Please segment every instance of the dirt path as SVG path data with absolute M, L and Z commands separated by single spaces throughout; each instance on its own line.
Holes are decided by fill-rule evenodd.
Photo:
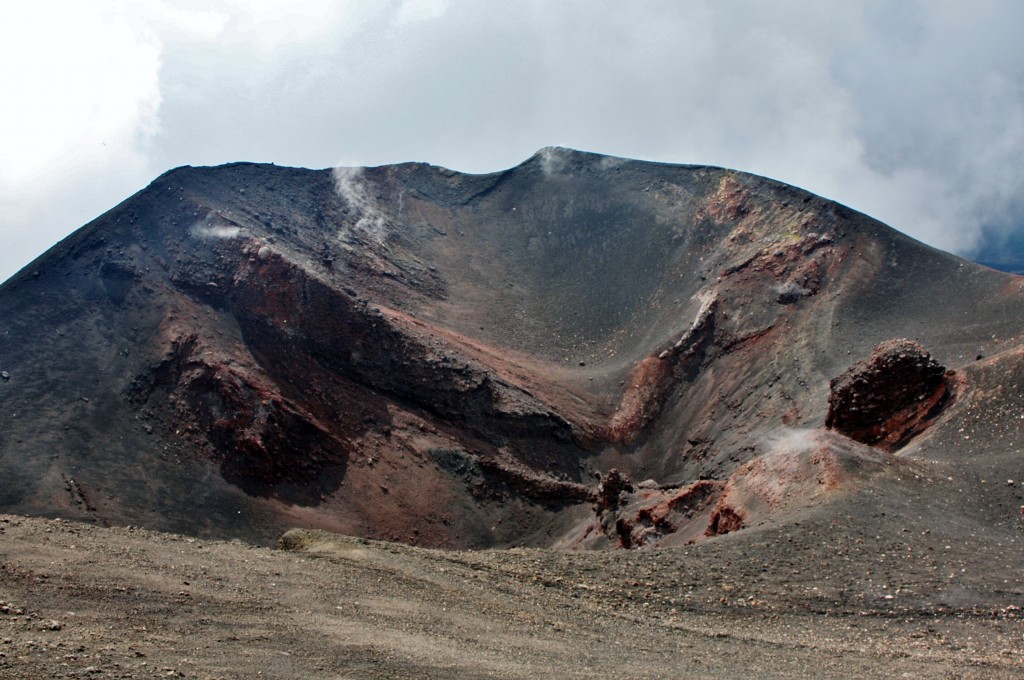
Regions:
M 737 586 L 732 588 L 719 571 L 701 568 L 701 556 L 680 549 L 632 553 L 572 554 L 538 550 L 445 552 L 310 533 L 289 534 L 288 551 L 259 548 L 236 542 L 204 541 L 175 535 L 0 515 L 0 678 L 250 678 L 254 677 L 423 678 L 615 677 L 620 678 L 729 677 L 1020 677 L 1024 656 L 1024 622 L 1014 607 L 977 610 L 944 608 L 856 609 L 804 596 L 784 597 L 777 583 L 758 588 L 752 573 L 737 573 Z

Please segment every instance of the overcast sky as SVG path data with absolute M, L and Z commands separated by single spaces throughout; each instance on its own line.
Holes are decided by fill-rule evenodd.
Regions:
M 1015 0 L 662 1 L 528 0 L 39 0 L 3 3 L 0 20 L 0 281 L 62 238 L 136 191 L 168 168 L 246 160 L 310 167 L 425 161 L 468 172 L 490 172 L 514 165 L 549 144 L 657 161 L 722 165 L 773 177 L 845 203 L 932 245 L 967 255 L 1024 224 L 1024 4 Z

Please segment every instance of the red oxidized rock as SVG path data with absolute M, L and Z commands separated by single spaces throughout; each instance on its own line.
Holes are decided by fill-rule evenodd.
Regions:
M 825 425 L 857 441 L 890 451 L 900 448 L 929 425 L 948 401 L 951 393 L 945 370 L 920 344 L 904 339 L 885 341 L 876 347 L 869 358 L 853 365 L 830 383 L 829 409 Z
M 705 535 L 711 537 L 726 534 L 743 528 L 744 524 L 744 519 L 742 515 L 732 508 L 720 504 L 713 512 L 709 526 L 706 530 Z

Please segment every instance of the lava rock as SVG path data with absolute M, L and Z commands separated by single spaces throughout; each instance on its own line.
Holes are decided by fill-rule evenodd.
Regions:
M 911 438 L 928 427 L 949 400 L 951 392 L 946 370 L 918 343 L 903 338 L 877 344 L 869 358 L 855 364 L 830 382 L 829 408 L 825 426 L 858 441 L 890 452 L 906 444 Z
M 622 494 L 632 492 L 634 489 L 633 485 L 628 476 L 615 467 L 607 472 L 601 480 L 598 490 L 598 499 L 597 503 L 600 510 L 607 510 L 617 508 L 621 501 Z

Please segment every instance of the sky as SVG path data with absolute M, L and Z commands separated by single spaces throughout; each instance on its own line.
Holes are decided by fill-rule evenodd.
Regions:
M 1024 5 L 1016 0 L 771 0 L 634 0 L 38 0 L 3 3 L 0 19 L 0 282 L 51 246 L 175 166 L 254 161 L 315 168 L 423 161 L 466 172 L 492 172 L 516 165 L 543 147 L 554 145 L 647 160 L 724 166 L 768 176 L 845 203 L 935 247 L 970 257 L 992 252 L 1024 230 Z

